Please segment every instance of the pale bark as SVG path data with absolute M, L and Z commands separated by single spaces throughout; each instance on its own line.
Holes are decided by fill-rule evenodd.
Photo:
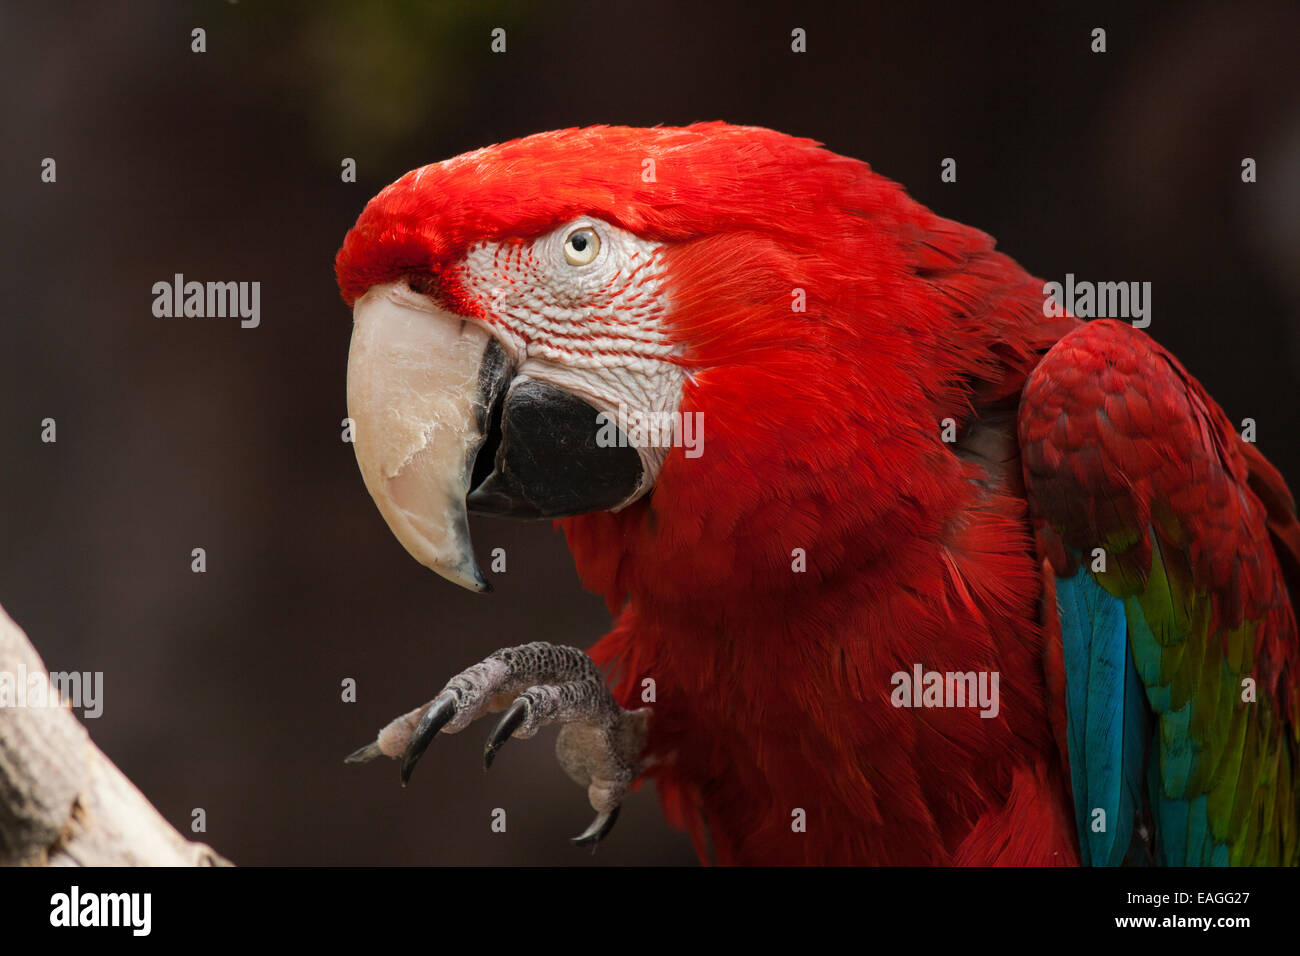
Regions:
M 67 706 L 13 706 L 0 701 L 0 865 L 107 866 L 136 865 L 194 866 L 229 864 L 205 844 L 188 841 L 170 825 L 91 740 L 86 729 Z M 43 663 L 23 632 L 0 607 L 0 674 L 47 674 Z

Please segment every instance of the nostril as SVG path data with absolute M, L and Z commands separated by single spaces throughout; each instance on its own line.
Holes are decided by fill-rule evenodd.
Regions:
M 409 274 L 406 279 L 407 286 L 413 292 L 423 295 L 428 294 L 434 287 L 434 283 L 432 277 L 426 274 Z

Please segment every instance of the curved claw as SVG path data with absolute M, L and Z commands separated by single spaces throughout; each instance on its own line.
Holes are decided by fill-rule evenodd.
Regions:
M 515 700 L 507 710 L 489 737 L 485 747 L 484 756 L 484 767 L 485 771 L 491 768 L 497 752 L 526 719 L 528 715 L 529 703 L 526 698 L 520 697 Z
M 373 742 L 358 749 L 347 756 L 344 762 L 348 764 L 363 764 L 375 759 L 383 754 L 376 742 Z
M 449 695 L 440 697 L 425 711 L 408 741 L 402 760 L 400 772 L 401 784 L 405 787 L 416 765 L 434 737 L 456 715 L 456 704 L 454 696 Z
M 576 846 L 591 846 L 593 853 L 600 842 L 609 834 L 617 820 L 621 807 L 616 805 L 612 810 L 598 813 L 596 817 L 584 832 L 577 837 L 571 838 L 570 842 Z

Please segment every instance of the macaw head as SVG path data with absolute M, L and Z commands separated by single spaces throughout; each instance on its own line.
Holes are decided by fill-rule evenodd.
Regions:
M 705 539 L 732 552 L 692 571 L 702 584 L 723 586 L 742 552 L 758 574 L 788 569 L 791 542 L 819 540 L 832 551 L 861 540 L 862 525 L 932 494 L 939 473 L 961 468 L 938 437 L 944 412 L 964 418 L 973 388 L 1006 391 L 1007 367 L 1027 360 L 1028 347 L 1007 343 L 1006 325 L 1025 319 L 1023 306 L 993 316 L 997 289 L 1028 280 L 976 230 L 938 218 L 860 162 L 766 129 L 710 123 L 681 128 L 585 127 L 530 136 L 413 170 L 369 202 L 337 255 L 336 273 L 344 299 L 355 310 L 347 389 L 357 457 L 367 487 L 395 535 L 417 560 L 459 585 L 487 589 L 470 547 L 467 512 L 523 518 L 577 518 L 564 522 L 574 552 L 589 551 L 589 584 L 604 591 L 626 589 L 620 557 L 595 558 L 596 550 L 641 551 L 646 562 L 679 562 Z M 834 507 L 854 495 L 854 509 Z

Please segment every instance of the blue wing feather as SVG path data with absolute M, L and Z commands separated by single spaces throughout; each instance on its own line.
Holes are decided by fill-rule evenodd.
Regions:
M 1125 603 L 1107 593 L 1082 566 L 1074 577 L 1057 580 L 1057 594 L 1066 672 L 1067 738 L 1081 861 L 1086 865 L 1116 865 L 1145 859 L 1145 838 L 1133 832 L 1142 812 L 1152 734 L 1150 711 L 1129 645 Z

